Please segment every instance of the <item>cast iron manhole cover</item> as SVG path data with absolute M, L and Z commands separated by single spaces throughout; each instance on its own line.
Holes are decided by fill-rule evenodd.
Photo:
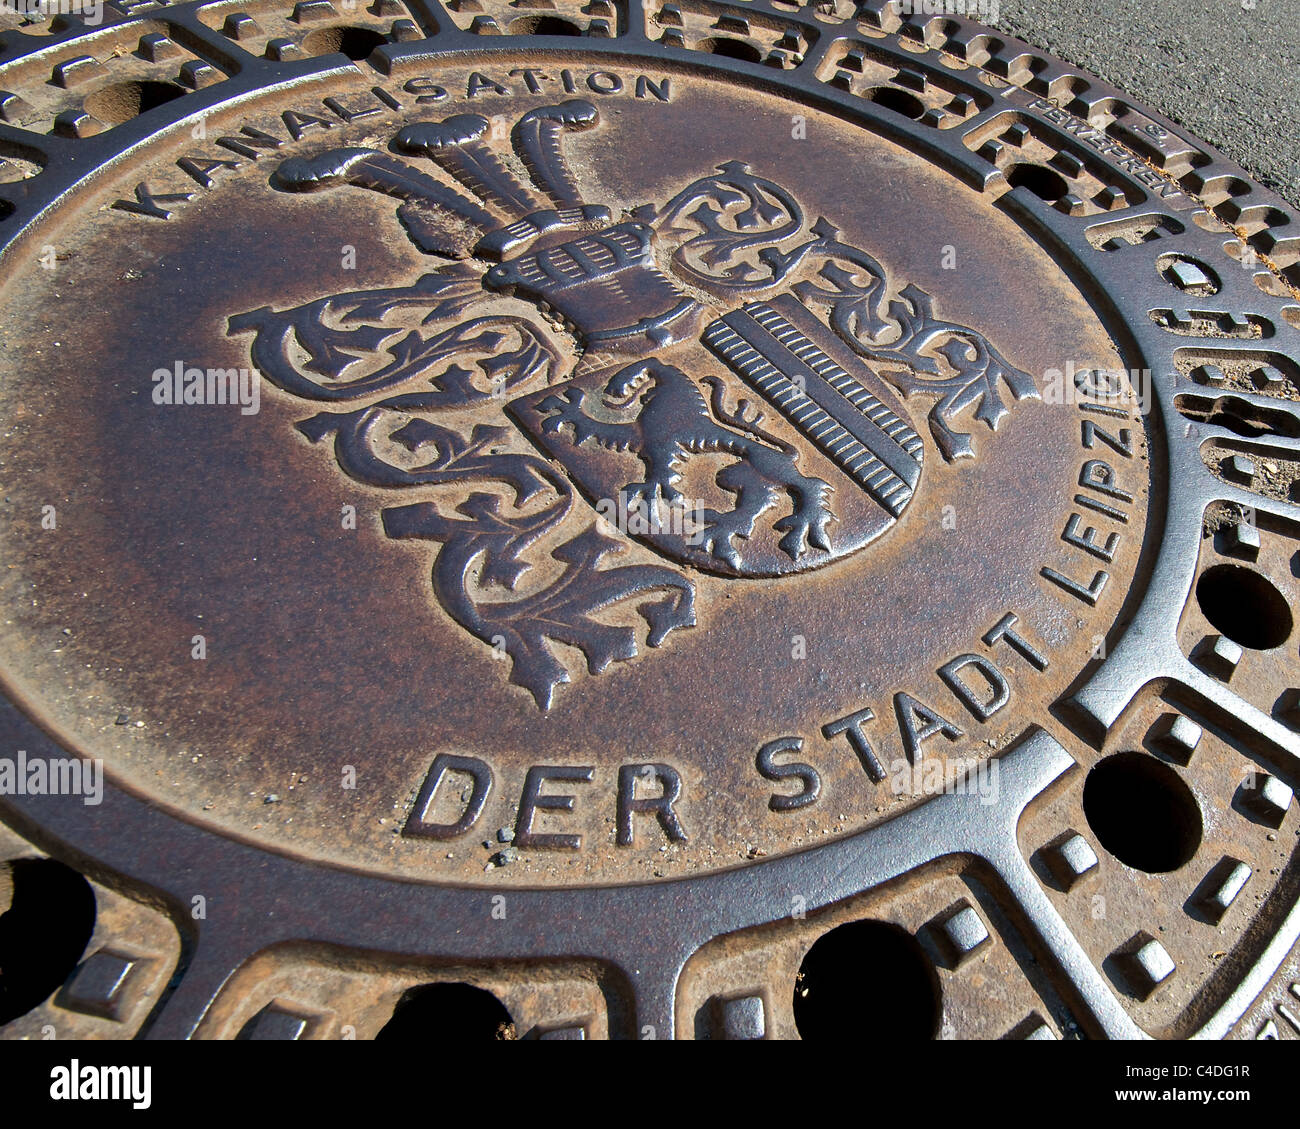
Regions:
M 804 1037 L 879 1032 L 948 1037 L 1295 1036 L 1299 672 L 1291 612 L 1300 575 L 1300 243 L 1286 207 L 1177 127 L 1074 69 L 961 19 L 900 17 L 882 3 L 586 3 L 224 0 L 166 7 L 120 0 L 94 28 L 68 20 L 2 36 L 3 434 L 4 917 L 0 919 L 5 1035 L 364 1038 L 430 1029 L 502 1037 Z

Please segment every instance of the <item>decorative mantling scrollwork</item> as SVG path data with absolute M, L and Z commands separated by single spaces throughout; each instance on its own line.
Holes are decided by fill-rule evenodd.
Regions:
M 565 376 L 552 325 L 519 314 L 519 302 L 501 296 L 504 256 L 552 229 L 590 230 L 614 222 L 611 208 L 584 202 L 563 155 L 564 133 L 592 128 L 598 119 L 592 104 L 576 100 L 523 114 L 510 139 L 535 187 L 520 184 L 491 148 L 486 119 L 473 115 L 409 124 L 395 137 L 395 149 L 433 163 L 477 200 L 398 157 L 370 149 L 339 149 L 282 162 L 275 179 L 282 190 L 310 192 L 351 185 L 400 200 L 398 216 L 418 249 L 450 261 L 407 286 L 334 295 L 282 312 L 263 307 L 231 318 L 230 333 L 253 332 L 252 362 L 276 387 L 307 402 L 357 404 L 350 412 L 319 412 L 297 426 L 314 443 L 333 436 L 335 457 L 344 473 L 372 487 L 426 490 L 479 481 L 510 493 L 472 492 L 449 515 L 431 498 L 383 510 L 387 535 L 440 542 L 432 573 L 433 592 L 451 617 L 475 637 L 506 652 L 512 661 L 511 681 L 528 689 L 544 710 L 568 675 L 547 640 L 577 646 L 593 674 L 637 654 L 637 632 L 595 618 L 603 609 L 629 603 L 647 626 L 650 647 L 694 621 L 694 586 L 683 574 L 662 565 L 605 565 L 622 545 L 592 526 L 566 540 L 560 530 L 576 497 L 568 480 L 535 455 L 504 451 L 512 430 L 478 423 L 468 433 L 430 416 L 543 389 Z M 947 460 L 974 455 L 970 437 L 957 422 L 969 410 L 993 430 L 1007 411 L 998 384 L 1019 400 L 1038 395 L 1034 383 L 974 330 L 933 317 L 931 296 L 911 285 L 890 301 L 886 271 L 871 254 L 846 242 L 824 217 L 809 225 L 796 199 L 785 189 L 734 160 L 690 184 L 660 208 L 642 206 L 630 218 L 648 229 L 680 280 L 731 305 L 789 290 L 864 359 L 893 366 L 882 373 L 906 395 L 933 396 L 929 429 Z M 715 555 L 739 565 L 734 539 L 751 537 L 756 519 L 777 487 L 792 490 L 797 512 L 777 527 L 792 558 L 826 545 L 827 485 L 794 470 L 794 452 L 719 412 L 715 404 L 696 413 L 719 449 L 734 450 L 740 460 L 718 484 L 738 498 L 733 514 L 712 513 Z M 563 567 L 558 577 L 537 591 L 518 591 L 532 565 L 524 556 L 544 549 Z M 672 297 L 675 285 L 649 261 L 641 294 Z M 571 279 L 536 276 L 537 304 Z M 579 350 L 597 341 L 595 333 L 565 319 Z M 681 291 L 684 306 L 647 320 L 688 314 L 698 305 Z M 409 467 L 395 447 L 426 460 Z
M 537 456 L 498 450 L 511 438 L 511 428 L 475 424 L 468 438 L 416 413 L 442 406 L 427 392 L 393 397 L 348 413 L 321 412 L 297 425 L 313 443 L 333 436 L 335 457 L 344 473 L 366 485 L 395 488 L 495 482 L 511 488 L 511 500 L 484 491 L 470 494 L 449 517 L 431 500 L 384 509 L 382 519 L 386 533 L 392 538 L 414 538 L 442 542 L 432 568 L 433 588 L 441 604 L 458 624 L 490 646 L 501 647 L 512 661 L 511 681 L 529 690 L 543 710 L 551 706 L 556 686 L 570 678 L 547 644 L 549 638 L 581 649 L 593 674 L 638 653 L 634 629 L 600 623 L 594 613 L 620 602 L 631 602 L 648 626 L 648 645 L 658 647 L 673 629 L 694 625 L 694 587 L 671 568 L 649 564 L 601 568 L 604 558 L 624 548 L 592 527 L 550 549 L 550 556 L 566 565 L 558 579 L 535 591 L 514 595 L 532 564 L 523 557 L 532 546 L 555 532 L 572 507 L 573 493 L 568 481 Z M 383 444 L 395 444 L 428 458 L 417 466 L 406 469 L 383 456 Z M 479 590 L 511 594 L 511 598 L 480 598 Z M 478 584 L 469 581 L 477 568 Z
M 975 456 L 970 432 L 961 430 L 955 418 L 973 407 L 975 417 L 994 431 L 1008 410 L 997 389 L 1004 382 L 1015 401 L 1039 397 L 1033 377 L 1008 362 L 982 334 L 968 327 L 933 317 L 933 298 L 919 286 L 908 284 L 891 301 L 885 269 L 869 252 L 840 240 L 838 230 L 823 217 L 807 227 L 799 204 L 777 184 L 754 175 L 741 162 L 727 162 L 714 175 L 694 181 L 655 215 L 662 233 L 685 238 L 672 253 L 673 266 L 687 279 L 711 293 L 759 300 L 787 285 L 796 271 L 803 278 L 789 286 L 805 305 L 821 311 L 831 328 L 864 359 L 905 367 L 881 372 L 905 395 L 935 397 L 929 416 L 929 428 L 945 460 Z

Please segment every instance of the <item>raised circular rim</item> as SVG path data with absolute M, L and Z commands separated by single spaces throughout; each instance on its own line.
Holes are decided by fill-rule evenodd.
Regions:
M 998 874 L 1027 911 L 1040 939 L 1074 986 L 1098 1034 L 1141 1038 L 1141 1033 L 1043 895 L 1016 846 L 1015 825 L 1028 802 L 1076 765 L 1051 735 L 1037 731 L 1004 756 L 1005 805 L 982 826 L 947 795 L 836 842 L 697 876 L 611 886 L 506 889 L 515 907 L 490 935 L 475 928 L 495 887 L 445 886 L 366 874 L 273 852 L 171 814 L 106 781 L 106 805 L 93 811 L 73 797 L 8 797 L 0 804 L 23 834 L 111 886 L 135 888 L 164 903 L 185 939 L 180 980 L 155 1013 L 147 1031 L 153 1038 L 188 1035 L 221 985 L 245 958 L 277 942 L 298 939 L 412 955 L 509 959 L 590 956 L 620 969 L 636 996 L 637 1026 L 672 1033 L 676 978 L 692 952 L 712 937 L 775 920 L 786 914 L 792 892 L 816 891 L 810 909 L 859 893 L 936 856 L 975 855 Z M 1203 510 L 1215 501 L 1237 502 L 1295 520 L 1300 509 L 1211 479 L 1198 454 L 1207 438 L 1164 445 L 1165 466 L 1152 456 L 1152 478 L 1181 486 L 1150 506 L 1158 549 L 1124 605 L 1129 624 L 1107 658 L 1082 674 L 1070 699 L 1077 728 L 1098 733 L 1110 727 L 1141 688 L 1162 678 L 1174 678 L 1236 726 L 1244 726 L 1291 763 L 1300 766 L 1300 736 L 1252 708 L 1189 663 L 1171 634 L 1194 579 L 1195 553 L 1170 549 L 1199 534 Z M 225 79 L 98 136 L 73 143 L 0 125 L 0 146 L 25 147 L 46 162 L 37 178 L 0 187 L 14 212 L 4 221 L 0 271 L 66 200 L 123 160 L 215 108 L 354 68 L 342 55 L 287 64 L 256 61 Z M 1279 242 L 1272 233 L 1293 222 L 1288 205 L 1166 117 L 1135 106 L 1116 89 L 1017 40 L 957 17 L 914 17 L 897 24 L 909 64 L 925 70 L 939 48 L 991 56 L 971 73 L 988 72 L 1029 93 L 1067 91 L 1071 102 L 1140 114 L 1209 159 L 1170 181 L 1188 196 L 1227 184 L 1222 201 L 1203 210 L 1229 225 L 1262 208 L 1272 221 L 1249 238 L 1267 253 Z M 727 71 L 841 115 L 862 119 L 886 137 L 904 138 L 978 189 L 991 173 L 956 137 L 914 133 L 896 115 L 826 85 L 812 73 L 836 38 L 856 32 L 757 0 L 742 8 L 818 29 L 819 37 L 801 65 L 787 72 L 648 40 L 641 0 L 629 0 L 626 32 L 609 39 L 531 38 L 526 47 L 536 55 L 584 52 Z M 398 73 L 411 64 L 478 57 L 520 48 L 519 36 L 484 38 L 459 30 L 435 0 L 415 4 L 440 30 L 425 40 L 381 47 L 371 59 L 382 73 Z M 1108 333 L 1124 328 L 1121 352 L 1147 360 L 1159 341 L 1170 355 L 1179 344 L 1124 313 L 1170 296 L 1157 274 L 1139 280 L 1115 271 L 1092 295 L 1108 307 L 1099 315 Z M 1049 209 L 1024 189 L 1011 189 L 998 203 L 1072 274 L 1097 279 L 1084 265 L 1084 224 Z M 1300 933 L 1300 915 L 1294 910 L 1265 956 L 1203 1030 L 1222 1034 L 1245 1012 L 1265 964 L 1276 966 Z M 121 21 L 164 20 L 212 54 L 230 47 L 220 34 L 199 21 L 199 1 Z M 196 887 L 240 883 L 236 911 L 196 925 L 185 908 Z M 63 750 L 12 702 L 3 703 L 3 729 L 17 744 L 52 756 Z M 1289 298 L 1250 289 L 1250 279 L 1233 276 L 1232 289 L 1259 307 L 1300 309 L 1293 279 Z M 861 15 L 881 29 L 897 21 L 888 2 L 876 0 Z M 1163 420 L 1175 419 L 1173 381 L 1157 388 Z M 72 25 L 27 54 L 74 40 L 85 30 Z M 909 865 L 893 871 L 878 860 L 890 842 Z M 32 38 L 13 31 L 0 36 L 7 48 Z M 1197 237 L 1207 246 L 1232 234 L 1207 231 Z M 904 851 L 909 836 L 928 845 L 922 853 Z

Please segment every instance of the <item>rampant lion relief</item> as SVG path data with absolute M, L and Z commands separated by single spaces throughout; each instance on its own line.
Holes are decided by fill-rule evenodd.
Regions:
M 441 607 L 467 632 L 510 656 L 512 679 L 547 709 L 570 674 L 551 648 L 556 641 L 580 649 L 592 675 L 637 654 L 640 633 L 652 648 L 695 621 L 695 582 L 682 566 L 723 577 L 773 577 L 814 569 L 864 547 L 898 520 L 919 486 L 925 446 L 896 395 L 931 397 L 928 427 L 939 454 L 949 461 L 975 456 L 965 414 L 996 430 L 1012 401 L 1038 397 L 1035 383 L 975 330 L 936 318 L 929 294 L 910 284 L 891 297 L 884 268 L 822 217 L 809 223 L 790 192 L 733 161 L 688 185 L 661 206 L 646 204 L 624 214 L 583 199 L 562 151 L 565 134 L 599 127 L 595 106 L 577 99 L 522 114 L 509 138 L 527 184 L 491 143 L 487 119 L 473 114 L 408 125 L 396 133 L 391 149 L 340 148 L 280 163 L 275 185 L 295 193 L 362 187 L 400 200 L 396 216 L 419 251 L 445 262 L 407 286 L 334 295 L 283 312 L 264 307 L 230 318 L 230 333 L 253 332 L 252 361 L 271 384 L 321 409 L 297 425 L 311 442 L 331 442 L 339 468 L 359 483 L 405 491 L 411 500 L 381 512 L 388 536 L 437 542 L 431 585 Z M 627 532 L 677 565 L 617 563 L 624 537 L 595 519 L 613 499 L 621 512 L 654 516 L 689 508 L 693 522 L 647 521 Z

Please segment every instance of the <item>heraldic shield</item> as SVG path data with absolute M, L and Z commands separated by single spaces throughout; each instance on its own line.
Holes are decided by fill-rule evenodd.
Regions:
M 439 542 L 432 587 L 444 610 L 473 635 L 510 654 L 512 678 L 548 709 L 556 686 L 571 677 L 547 641 L 579 647 L 592 674 L 637 653 L 637 632 L 599 619 L 602 610 L 626 603 L 644 620 L 650 647 L 694 623 L 695 572 L 730 578 L 782 577 L 827 565 L 867 546 L 899 520 L 920 486 L 926 446 L 897 395 L 930 397 L 928 427 L 937 456 L 953 462 L 976 452 L 958 417 L 968 413 L 994 430 L 1012 402 L 1038 396 L 1035 383 L 974 330 L 936 318 L 928 293 L 908 284 L 891 297 L 885 268 L 823 217 L 809 221 L 791 192 L 736 161 L 708 171 L 667 200 L 626 209 L 585 198 L 563 151 L 566 134 L 602 128 L 595 105 L 574 100 L 525 112 L 507 131 L 472 113 L 404 126 L 382 150 L 340 147 L 281 162 L 274 182 L 281 190 L 314 193 L 362 187 L 398 200 L 397 217 L 418 250 L 444 264 L 407 286 L 328 296 L 287 311 L 260 308 L 231 318 L 231 333 L 253 332 L 252 361 L 266 379 L 288 394 L 328 407 L 297 425 L 313 443 L 331 439 L 341 471 L 370 486 L 424 490 L 426 497 L 382 511 L 386 534 Z M 624 535 L 654 549 L 667 563 L 610 566 Z M 533 591 L 529 571 L 553 578 Z

